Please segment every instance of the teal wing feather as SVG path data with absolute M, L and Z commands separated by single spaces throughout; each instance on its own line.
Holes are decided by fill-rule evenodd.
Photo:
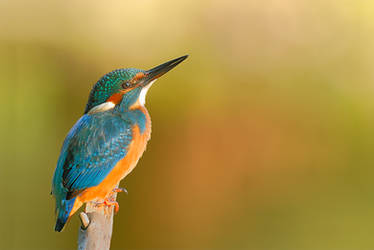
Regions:
M 59 186 L 65 191 L 67 200 L 72 198 L 81 191 L 87 188 L 98 185 L 109 173 L 114 167 L 118 161 L 125 157 L 132 138 L 132 132 L 131 125 L 119 116 L 105 113 L 99 113 L 92 115 L 84 115 L 70 131 L 65 141 L 56 170 L 60 174 L 54 180 L 54 186 Z

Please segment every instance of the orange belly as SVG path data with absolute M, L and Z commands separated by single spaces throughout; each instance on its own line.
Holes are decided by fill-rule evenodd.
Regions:
M 147 127 L 145 132 L 141 134 L 138 126 L 133 127 L 133 136 L 132 141 L 128 147 L 128 151 L 125 157 L 117 163 L 110 173 L 106 177 L 99 185 L 92 187 L 86 189 L 80 193 L 77 197 L 73 207 L 70 213 L 70 217 L 72 215 L 86 202 L 105 199 L 119 183 L 123 178 L 131 172 L 136 165 L 139 159 L 142 155 L 145 150 L 147 142 L 150 136 L 150 127 Z

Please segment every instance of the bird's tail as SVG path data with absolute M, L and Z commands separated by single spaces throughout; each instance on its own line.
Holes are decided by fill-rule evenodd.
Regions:
M 55 231 L 56 231 L 60 232 L 64 227 L 68 220 L 76 198 L 72 198 L 74 199 L 66 200 L 62 200 L 61 202 L 61 206 L 57 206 L 56 213 L 57 211 L 57 219 L 55 227 Z

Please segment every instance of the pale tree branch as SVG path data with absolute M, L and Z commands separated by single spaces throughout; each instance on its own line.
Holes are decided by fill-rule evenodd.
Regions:
M 113 224 L 113 218 L 114 210 L 113 206 L 97 206 L 97 203 L 93 202 L 90 202 L 86 204 L 85 212 L 81 212 L 80 217 L 81 223 L 81 227 L 79 228 L 78 241 L 78 250 L 109 250 L 110 246 Z M 116 201 L 117 192 L 114 192 L 110 198 L 111 200 Z

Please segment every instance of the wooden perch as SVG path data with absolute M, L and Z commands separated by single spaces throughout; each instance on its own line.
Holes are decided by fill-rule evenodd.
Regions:
M 112 236 L 113 221 L 114 207 L 105 205 L 101 206 L 97 206 L 97 203 L 93 202 L 90 202 L 86 204 L 85 212 L 80 212 L 81 227 L 79 228 L 78 241 L 78 250 L 106 250 L 110 249 L 111 236 Z M 115 201 L 116 199 L 117 193 L 113 193 L 113 195 L 109 198 Z

